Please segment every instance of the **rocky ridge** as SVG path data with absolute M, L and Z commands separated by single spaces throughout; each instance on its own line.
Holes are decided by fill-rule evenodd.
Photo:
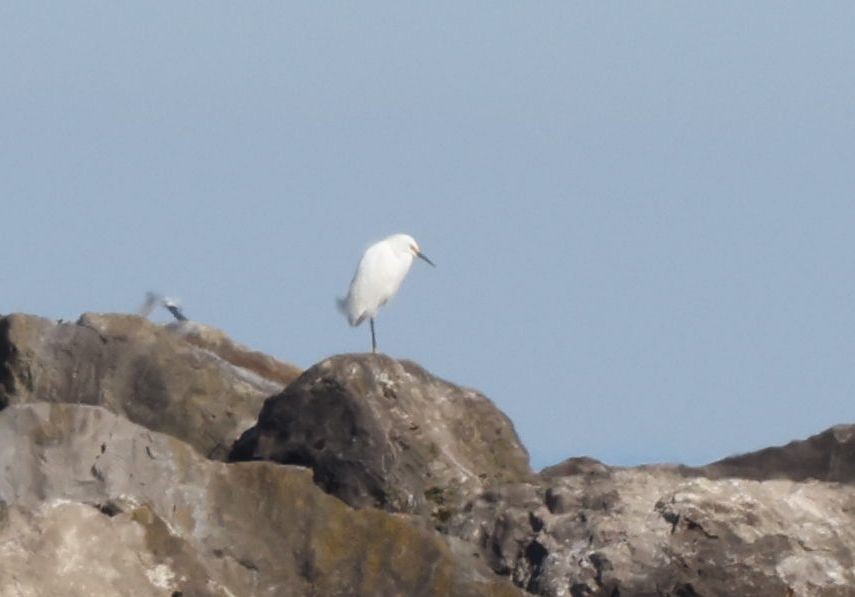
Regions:
M 133 316 L 88 314 L 72 325 L 20 314 L 0 318 L 0 574 L 0 595 L 512 595 L 531 594 L 578 597 L 589 595 L 855 595 L 855 491 L 855 426 L 840 426 L 803 441 L 694 468 L 675 466 L 613 468 L 589 458 L 572 458 L 535 475 L 510 421 L 483 395 L 436 378 L 416 364 L 379 355 L 339 355 L 303 371 L 234 343 L 220 331 L 189 322 L 162 327 Z

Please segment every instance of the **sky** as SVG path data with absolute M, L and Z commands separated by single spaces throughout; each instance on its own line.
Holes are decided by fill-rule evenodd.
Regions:
M 325 2 L 35 3 L 14 0 L 0 4 L 0 313 L 23 312 L 74 321 L 83 312 L 135 312 L 149 289 L 181 298 L 189 317 L 225 330 L 237 341 L 305 368 L 333 354 L 370 350 L 368 326 L 351 328 L 335 309 L 366 246 L 395 232 L 411 233 L 438 268 L 416 262 L 400 292 L 376 319 L 379 348 L 391 356 L 413 360 L 440 377 L 483 392 L 512 419 L 537 468 L 585 454 L 616 465 L 662 462 L 697 464 L 810 435 L 835 424 L 855 422 L 855 254 L 855 3 L 805 3 Z

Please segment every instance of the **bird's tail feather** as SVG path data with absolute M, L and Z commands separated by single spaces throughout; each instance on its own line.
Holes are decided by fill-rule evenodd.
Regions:
M 355 325 L 354 321 L 350 314 L 347 304 L 347 298 L 337 298 L 336 302 L 338 310 L 347 318 L 349 323 L 351 326 Z
M 336 302 L 338 310 L 347 318 L 350 325 L 353 326 L 357 326 L 365 319 L 365 314 L 364 314 L 357 318 L 354 318 L 351 314 L 348 308 L 348 302 L 346 298 L 337 298 Z

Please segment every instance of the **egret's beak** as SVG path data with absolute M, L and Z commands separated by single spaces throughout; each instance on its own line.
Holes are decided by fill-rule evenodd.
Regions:
M 419 251 L 416 251 L 416 255 L 420 258 L 425 261 L 429 264 L 434 267 L 436 267 L 435 265 L 429 258 Z

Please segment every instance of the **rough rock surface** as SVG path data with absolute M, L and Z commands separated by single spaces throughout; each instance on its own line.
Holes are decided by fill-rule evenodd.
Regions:
M 198 347 L 214 353 L 225 361 L 233 365 L 255 373 L 264 379 L 276 382 L 284 387 L 293 381 L 301 374 L 301 370 L 293 365 L 281 362 L 263 353 L 251 349 L 235 342 L 223 331 L 208 325 L 193 321 L 183 321 L 169 324 L 167 328 L 176 332 L 188 342 Z
M 703 467 L 682 469 L 689 475 L 701 475 L 713 478 L 735 477 L 760 480 L 773 479 L 787 479 L 802 481 L 811 479 L 847 483 L 855 483 L 855 425 L 839 425 L 804 440 L 793 441 L 785 446 L 770 447 L 755 452 L 729 457 Z
M 407 517 L 370 509 L 356 511 L 316 488 L 308 470 L 263 463 L 226 464 L 205 459 L 176 438 L 146 430 L 99 407 L 64 404 L 37 403 L 6 408 L 0 417 L 0 595 L 94 597 L 112 595 L 165 596 L 442 595 L 518 595 L 518 589 L 500 579 L 479 579 L 477 567 L 454 555 L 436 532 L 422 528 Z
M 353 506 L 375 506 L 393 511 L 429 514 L 441 523 L 470 496 L 492 485 L 531 478 L 527 453 L 508 418 L 484 396 L 472 390 L 463 389 L 436 378 L 414 363 L 395 360 L 380 354 L 334 356 L 308 370 L 282 393 L 266 401 L 256 426 L 246 432 L 235 445 L 230 456 L 232 460 L 266 459 L 312 467 L 317 484 Z
M 298 371 L 236 344 L 216 330 L 195 323 L 158 327 L 138 317 L 86 315 L 76 324 L 58 324 L 32 316 L 0 317 L 0 416 L 0 596 L 142 596 L 515 595 L 523 590 L 547 596 L 855 596 L 855 426 L 839 426 L 803 441 L 729 458 L 703 467 L 657 466 L 614 468 L 589 458 L 571 458 L 534 476 L 510 421 L 482 395 L 435 378 L 414 364 L 378 355 L 342 355 L 317 364 L 282 389 Z M 233 460 L 275 460 L 271 462 L 216 462 L 203 456 L 225 457 L 228 444 L 244 431 L 230 452 Z
M 540 595 L 581 597 L 589 595 L 736 596 L 855 596 L 855 494 L 851 487 L 833 483 L 690 478 L 668 468 L 613 469 L 587 459 L 562 465 L 572 473 L 565 476 L 553 469 L 541 483 L 509 485 L 485 492 L 449 521 L 448 532 L 472 545 L 497 573 L 510 576 L 516 584 Z
M 150 429 L 165 432 L 185 440 L 205 455 L 222 459 L 237 436 L 253 423 L 265 398 L 281 390 L 288 378 L 294 379 L 298 373 L 296 368 L 222 340 L 203 326 L 194 325 L 191 344 L 179 334 L 136 316 L 84 314 L 77 323 L 58 323 L 39 317 L 15 314 L 0 318 L 0 405 L 45 401 L 101 405 Z

